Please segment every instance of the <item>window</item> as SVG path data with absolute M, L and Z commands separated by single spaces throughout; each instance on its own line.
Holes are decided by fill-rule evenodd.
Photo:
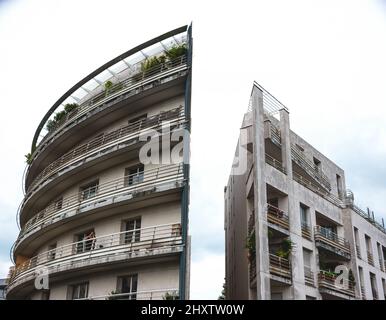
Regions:
M 303 226 L 308 227 L 309 225 L 309 217 L 308 213 L 309 207 L 308 207 L 301 203 L 300 206 L 301 224 Z
M 99 180 L 96 180 L 80 188 L 81 196 L 81 200 L 86 200 L 88 199 L 96 196 L 98 191 L 99 184 Z
M 54 260 L 56 256 L 56 250 L 57 244 L 55 243 L 48 246 L 48 251 L 47 255 L 48 253 L 47 259 L 50 260 Z
M 142 182 L 144 178 L 144 165 L 142 164 L 129 168 L 126 168 L 125 171 L 125 186 L 128 186 L 136 184 Z
M 137 294 L 138 279 L 138 275 L 137 274 L 121 277 L 118 278 L 118 292 L 123 294 L 127 294 L 127 295 L 121 297 L 128 300 L 136 300 L 137 298 Z
M 88 296 L 89 283 L 87 282 L 84 282 L 76 284 L 69 286 L 69 288 L 68 295 L 71 300 L 87 298 Z
M 361 258 L 360 242 L 359 237 L 359 232 L 357 228 L 355 226 L 354 229 L 354 234 L 355 246 L 358 259 L 359 258 Z
M 92 229 L 85 232 L 80 233 L 75 236 L 76 246 L 76 253 L 81 253 L 93 250 L 95 245 L 95 234 L 94 229 Z
M 376 281 L 376 277 L 375 274 L 374 274 L 370 272 L 370 281 L 371 287 L 373 298 L 374 300 L 378 300 L 378 293 Z
M 336 174 L 336 178 L 337 188 L 338 196 L 341 200 L 343 198 L 342 189 L 342 180 L 340 175 Z
M 138 242 L 140 241 L 141 225 L 141 217 L 137 217 L 139 218 L 131 219 L 125 222 L 125 232 L 126 230 L 125 237 L 125 244 L 131 243 L 134 242 Z

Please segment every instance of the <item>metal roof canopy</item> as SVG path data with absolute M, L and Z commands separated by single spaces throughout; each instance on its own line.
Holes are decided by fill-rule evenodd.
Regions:
M 115 77 L 119 73 L 127 68 L 131 69 L 134 64 L 140 62 L 145 57 L 157 54 L 157 43 L 159 48 L 161 48 L 161 52 L 165 49 L 165 44 L 161 42 L 170 39 L 172 43 L 180 44 L 176 37 L 176 36 L 187 31 L 188 26 L 186 25 L 163 34 L 131 49 L 111 60 L 100 67 L 78 82 L 63 95 L 56 102 L 48 111 L 41 121 L 35 133 L 31 147 L 31 154 L 36 148 L 37 142 L 46 123 L 60 105 L 64 105 L 67 99 L 71 99 L 77 102 L 84 98 L 88 93 L 104 83 L 108 79 Z M 133 56 L 131 61 L 126 61 L 129 56 Z M 127 67 L 122 68 L 123 64 Z M 148 52 L 143 53 L 144 50 Z

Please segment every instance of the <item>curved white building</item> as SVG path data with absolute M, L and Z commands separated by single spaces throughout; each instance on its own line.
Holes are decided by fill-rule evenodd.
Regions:
M 189 185 L 189 162 L 189 147 L 192 46 L 191 27 L 185 26 L 166 33 L 126 52 L 105 64 L 77 83 L 58 100 L 43 118 L 36 131 L 25 177 L 25 196 L 18 213 L 20 233 L 12 249 L 15 265 L 10 277 L 7 289 L 7 299 L 189 299 L 189 248 L 188 225 Z M 159 141 L 159 153 L 154 142 Z

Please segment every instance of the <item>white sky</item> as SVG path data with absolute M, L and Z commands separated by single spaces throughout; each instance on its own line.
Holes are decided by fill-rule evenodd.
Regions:
M 107 61 L 132 47 L 160 34 L 193 21 L 194 51 L 192 113 L 192 138 L 190 232 L 193 238 L 191 293 L 193 299 L 216 299 L 221 292 L 224 274 L 223 188 L 227 181 L 243 114 L 247 107 L 253 80 L 257 81 L 272 93 L 290 109 L 292 129 L 345 169 L 348 186 L 354 191 L 357 202 L 363 206 L 370 206 L 378 217 L 386 217 L 385 201 L 386 195 L 386 1 L 335 1 L 181 1 L 47 1 L 0 0 L 0 97 L 1 113 L 0 140 L 2 149 L 0 163 L 0 277 L 6 277 L 9 265 L 9 249 L 18 234 L 15 219 L 17 208 L 22 199 L 21 180 L 25 165 L 24 156 L 29 150 L 33 135 L 40 120 L 52 104 L 76 82 Z

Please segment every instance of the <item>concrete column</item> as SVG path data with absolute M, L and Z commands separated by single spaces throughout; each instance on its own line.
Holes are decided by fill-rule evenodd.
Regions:
M 290 132 L 289 112 L 283 108 L 280 112 L 280 122 L 281 144 L 282 163 L 285 168 L 287 173 L 288 197 L 288 211 L 290 226 L 290 239 L 294 246 L 291 255 L 292 277 L 292 290 L 293 298 L 297 300 L 305 299 L 304 269 L 303 254 L 301 230 L 301 224 L 299 204 L 296 200 L 294 192 L 294 187 L 293 182 L 291 149 Z
M 266 210 L 267 198 L 265 172 L 265 150 L 264 127 L 264 120 L 263 97 L 261 90 L 254 86 L 252 93 L 253 127 L 254 142 L 255 142 L 253 151 L 254 157 L 254 195 L 255 217 L 256 247 L 256 281 L 257 291 L 256 295 L 258 300 L 269 300 L 271 297 L 269 270 L 268 228 L 267 223 L 267 214 Z

